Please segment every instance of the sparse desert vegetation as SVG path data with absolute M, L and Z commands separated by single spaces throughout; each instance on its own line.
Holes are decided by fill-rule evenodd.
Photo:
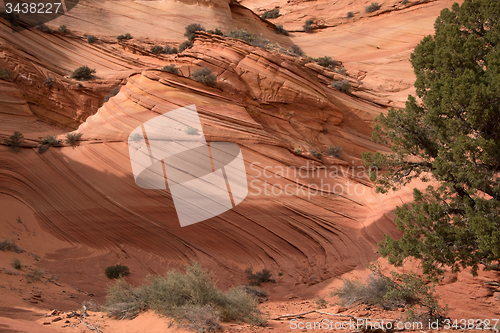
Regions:
M 315 20 L 313 19 L 308 19 L 307 21 L 306 19 L 304 26 L 303 24 L 303 28 L 306 33 L 310 33 L 313 32 L 314 28 L 313 29 L 313 24 L 315 24 Z
M 42 139 L 41 143 L 38 148 L 38 152 L 39 154 L 43 154 L 45 152 L 51 147 L 56 146 L 60 146 L 61 142 L 61 140 L 57 139 L 57 137 L 53 135 L 47 135 L 46 137 Z
M 215 85 L 217 78 L 210 68 L 206 67 L 202 67 L 202 68 L 196 70 L 191 74 L 190 78 L 194 80 L 202 83 L 206 85 L 211 86 Z
M 276 9 L 269 10 L 264 12 L 261 16 L 261 18 L 266 19 L 272 19 L 276 18 L 280 16 L 279 8 L 274 8 Z
M 205 28 L 199 24 L 193 23 L 185 27 L 185 32 L 184 36 L 190 41 L 192 42 L 196 36 L 196 32 L 203 31 L 205 31 Z
M 87 42 L 90 44 L 96 42 L 97 39 L 96 38 L 94 35 L 88 35 L 87 38 Z
M 117 279 L 125 276 L 129 274 L 130 274 L 129 268 L 127 266 L 118 264 L 116 265 L 107 267 L 105 270 L 105 275 L 110 279 Z
M 82 133 L 67 133 L 66 136 L 65 143 L 70 146 L 75 147 L 77 146 L 82 136 Z
M 337 90 L 338 90 L 345 93 L 350 93 L 351 89 L 351 85 L 349 81 L 346 79 L 344 79 L 340 81 L 333 81 L 331 84 L 331 86 Z
M 11 265 L 14 269 L 19 270 L 21 270 L 22 266 L 22 265 L 19 259 L 15 258 L 11 263 Z
M 104 103 L 109 101 L 110 98 L 116 96 L 118 93 L 120 89 L 120 87 L 118 86 L 116 87 L 115 87 L 111 89 L 109 94 L 104 97 Z
M 380 6 L 377 2 L 373 2 L 365 8 L 365 12 L 367 13 L 371 13 L 377 11 L 381 8 L 381 4 Z
M 60 25 L 58 29 L 58 33 L 59 32 L 63 34 L 68 33 L 69 31 L 69 29 L 67 29 L 66 25 Z
M 24 141 L 24 136 L 21 132 L 15 131 L 8 139 L 4 140 L 4 144 L 8 146 L 11 151 L 16 152 L 16 153 L 20 151 L 21 146 Z
M 309 152 L 313 157 L 317 159 L 321 159 L 322 158 L 322 154 L 315 149 L 311 149 L 310 151 L 309 149 Z
M 4 80 L 8 80 L 11 79 L 9 71 L 3 68 L 0 68 L 0 79 Z
M 272 275 L 270 271 L 266 269 L 261 270 L 263 271 L 258 271 L 254 273 L 252 268 L 248 268 L 244 271 L 247 275 L 247 281 L 248 279 L 250 285 L 253 286 L 257 286 L 265 282 L 276 282 L 271 277 Z
M 71 74 L 71 78 L 73 78 L 79 80 L 88 80 L 92 78 L 94 73 L 96 72 L 95 69 L 91 69 L 87 66 L 86 65 L 78 68 Z
M 4 240 L 1 242 L 0 243 L 0 251 L 9 251 L 17 253 L 21 253 L 25 251 L 23 250 L 16 245 L 14 241 Z
M 342 151 L 342 147 L 338 146 L 332 146 L 334 145 L 327 147 L 327 155 L 332 156 L 338 158 L 340 157 L 340 152 Z
M 129 33 L 128 33 L 121 35 L 117 36 L 117 40 L 120 41 L 125 40 L 129 40 L 133 38 L 131 34 Z
M 178 69 L 174 64 L 170 64 L 165 66 L 161 69 L 162 71 L 171 73 L 175 74 L 179 74 L 179 70 Z

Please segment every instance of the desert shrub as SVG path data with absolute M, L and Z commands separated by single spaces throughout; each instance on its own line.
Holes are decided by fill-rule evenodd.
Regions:
M 92 43 L 96 42 L 97 39 L 96 38 L 94 35 L 88 35 L 87 37 L 87 41 L 88 43 Z
M 316 59 L 315 60 L 317 63 L 319 65 L 333 70 L 335 67 L 340 65 L 340 62 L 336 60 L 335 60 L 328 56 L 324 56 Z
M 61 144 L 61 140 L 58 140 L 56 136 L 54 135 L 47 135 L 46 137 L 42 139 L 41 144 L 43 145 L 54 146 L 58 146 Z
M 82 66 L 78 68 L 71 74 L 71 78 L 73 78 L 79 80 L 87 80 L 92 78 L 93 73 L 95 73 L 95 69 L 91 69 L 87 66 Z
M 52 87 L 54 83 L 54 82 L 53 78 L 49 76 L 50 77 L 47 77 L 44 81 L 45 85 L 49 86 L 47 87 Z
M 186 134 L 189 135 L 199 135 L 199 133 L 198 129 L 191 127 L 188 126 L 188 127 L 185 131 Z
M 63 34 L 68 33 L 66 32 L 70 32 L 69 31 L 65 25 L 60 25 L 58 29 L 59 32 Z
M 384 303 L 384 295 L 388 292 L 391 281 L 387 278 L 383 278 L 378 276 L 370 275 L 366 281 L 366 284 L 358 280 L 345 279 L 342 286 L 331 293 L 331 295 L 339 298 L 341 306 L 350 306 L 356 303 L 360 303 L 372 305 L 378 304 L 383 305 Z
M 65 143 L 73 147 L 77 146 L 78 142 L 81 138 L 82 137 L 82 133 L 67 133 L 66 136 Z
M 167 72 L 177 74 L 179 74 L 179 70 L 178 69 L 174 64 L 172 64 L 164 66 L 161 70 Z
M 121 41 L 122 40 L 129 40 L 133 38 L 130 33 L 125 33 L 127 34 L 117 36 L 117 40 Z
M 194 80 L 202 83 L 206 85 L 214 85 L 216 82 L 217 78 L 210 68 L 206 67 L 202 67 L 202 68 L 196 70 L 192 73 L 190 77 Z
M 354 17 L 354 13 L 350 11 L 349 11 L 346 16 L 346 18 L 349 18 L 347 19 Z
M 315 23 L 314 19 L 308 19 L 303 26 L 304 31 L 307 33 L 310 33 L 315 29 L 311 26 Z
M 179 52 L 182 52 L 187 49 L 191 48 L 193 45 L 193 43 L 192 42 L 188 40 L 189 41 L 185 41 L 179 45 Z
M 295 148 L 294 150 L 295 154 L 302 154 L 302 149 L 300 148 Z
M 157 45 L 150 47 L 150 51 L 154 54 L 159 54 L 164 52 L 164 48 L 158 45 Z
M 104 309 L 110 316 L 121 318 L 132 318 L 140 312 L 149 309 L 165 315 L 171 316 L 180 320 L 186 320 L 190 322 L 190 326 L 200 331 L 217 329 L 219 320 L 230 320 L 243 321 L 253 324 L 262 324 L 263 322 L 255 297 L 248 294 L 241 288 L 234 288 L 227 291 L 222 291 L 217 288 L 212 273 L 206 271 L 199 263 L 193 262 L 186 269 L 186 273 L 171 271 L 163 276 L 149 277 L 144 284 L 134 288 L 123 279 L 118 280 L 109 290 Z
M 110 98 L 117 95 L 119 91 L 120 87 L 118 86 L 116 87 L 115 87 L 111 89 L 109 94 L 104 97 L 104 102 L 108 102 Z
M 317 159 L 321 159 L 322 155 L 322 154 L 314 149 L 311 149 L 309 152 L 313 157 Z
M 338 158 L 340 157 L 340 153 L 342 149 L 342 147 L 340 146 L 329 146 L 327 149 L 327 155 L 332 156 Z
M 249 32 L 245 29 L 241 29 L 239 30 L 233 30 L 229 32 L 228 37 L 239 39 L 244 41 L 254 46 L 263 48 L 267 48 L 270 44 L 269 40 L 263 38 L 253 34 Z
M 53 30 L 43 23 L 39 22 L 41 23 L 37 23 L 39 24 L 35 26 L 35 29 L 39 30 L 46 33 L 52 33 L 53 31 Z
M 261 16 L 262 19 L 272 19 L 276 18 L 280 16 L 279 9 L 280 8 L 274 8 L 276 9 L 269 10 L 264 12 Z
M 341 74 L 346 75 L 346 71 L 345 68 L 341 67 L 339 67 L 334 70 L 334 71 Z
M 165 54 L 176 54 L 178 53 L 178 49 L 175 47 L 173 47 L 173 48 L 167 45 L 167 46 L 164 47 L 163 52 Z
M 31 274 L 26 274 L 26 278 L 28 279 L 28 282 L 32 282 L 39 281 L 43 278 L 45 274 L 45 270 L 43 269 L 34 269 Z
M 315 300 L 315 304 L 316 304 L 318 309 L 324 309 L 328 307 L 328 303 L 323 297 L 317 296 L 319 297 Z
M 216 28 L 215 30 L 209 30 L 206 32 L 213 34 L 221 36 L 224 36 L 224 34 L 220 29 Z
M 19 270 L 22 268 L 22 265 L 19 259 L 15 258 L 11 263 L 11 265 L 14 269 Z
M 21 253 L 25 251 L 23 250 L 16 245 L 15 242 L 7 241 L 9 240 L 5 240 L 1 242 L 0 243 L 0 251 L 9 251 L 17 253 Z
M 409 2 L 409 0 L 403 0 L 402 3 L 404 5 L 408 4 Z
M 367 13 L 371 13 L 376 11 L 380 9 L 382 7 L 376 2 L 372 2 L 369 6 L 365 7 L 365 12 Z
M 205 28 L 199 24 L 195 23 L 193 23 L 185 27 L 185 31 L 184 35 L 188 40 L 192 42 L 196 36 L 196 32 L 201 31 L 205 31 Z
M 274 279 L 271 279 L 272 274 L 269 270 L 265 269 L 261 270 L 263 271 L 253 273 L 253 272 L 252 268 L 249 268 L 245 270 L 246 275 L 247 273 L 247 278 L 251 286 L 256 286 L 262 284 L 260 283 L 269 282 L 274 282 Z
M 290 47 L 290 52 L 294 54 L 295 55 L 299 56 L 303 56 L 304 54 L 304 53 L 301 48 L 297 45 L 296 46 L 295 44 Z
M 289 36 L 288 30 L 284 29 L 283 25 L 279 24 L 277 25 L 276 26 L 276 32 L 282 34 L 286 36 Z
M 50 147 L 51 146 L 45 145 L 39 145 L 37 151 L 40 154 L 42 154 L 46 152 Z
M 247 294 L 252 295 L 258 298 L 264 298 L 268 296 L 267 292 L 260 288 L 248 286 L 247 287 L 246 285 L 241 287 Z
M 115 279 L 128 275 L 130 272 L 128 267 L 124 265 L 120 265 L 118 264 L 116 265 L 107 267 L 105 270 L 105 275 L 110 279 Z
M 344 80 L 338 81 L 333 81 L 331 84 L 332 87 L 342 92 L 346 93 L 350 93 L 351 89 L 351 85 L 349 81 L 345 79 Z
M 11 79 L 10 74 L 7 69 L 0 68 L 0 79 L 4 80 L 8 80 Z
M 9 138 L 3 141 L 8 146 L 11 151 L 16 152 L 16 153 L 20 151 L 20 148 L 24 140 L 24 138 L 23 134 L 17 131 L 15 131 L 13 135 L 9 136 Z

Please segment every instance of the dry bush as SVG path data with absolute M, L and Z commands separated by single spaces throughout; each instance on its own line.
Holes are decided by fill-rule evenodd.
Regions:
M 179 75 L 179 71 L 178 68 L 173 64 L 168 65 L 164 66 L 161 70 L 167 72 Z
M 23 134 L 17 131 L 15 131 L 13 135 L 9 136 L 10 137 L 3 142 L 8 146 L 11 151 L 16 152 L 16 153 L 20 151 L 20 148 L 23 142 L 24 142 L 24 138 Z
M 23 250 L 16 245 L 15 242 L 7 241 L 9 240 L 3 240 L 5 241 L 0 242 L 0 250 L 3 251 L 9 251 L 17 253 L 21 253 L 25 251 Z
M 336 158 L 338 158 L 340 157 L 340 153 L 342 149 L 342 147 L 340 146 L 329 146 L 327 149 L 327 155 L 332 156 Z
M 115 266 L 110 266 L 105 269 L 105 274 L 108 278 L 113 279 L 117 279 L 125 276 L 129 274 L 130 274 L 129 268 L 127 266 L 123 265 L 113 265 Z
M 67 133 L 66 136 L 65 143 L 73 147 L 77 146 L 78 145 L 78 141 L 81 139 L 82 135 L 82 133 Z
M 252 268 L 247 268 L 245 271 L 246 275 L 247 273 L 247 278 L 250 284 L 250 285 L 255 286 L 259 285 L 262 283 L 272 281 L 270 282 L 275 282 L 274 279 L 271 279 L 272 274 L 269 270 L 265 269 L 261 270 L 263 271 L 253 273 L 253 272 Z
M 19 259 L 15 258 L 11 263 L 11 265 L 14 269 L 19 270 L 22 268 L 22 265 Z
M 372 2 L 370 5 L 365 8 L 365 12 L 367 13 L 371 13 L 376 11 L 380 9 L 382 7 L 376 2 Z
M 193 72 L 190 77 L 194 80 L 202 83 L 206 85 L 213 86 L 216 82 L 217 78 L 210 68 L 206 67 L 201 68 L 194 71 Z
M 205 28 L 199 24 L 193 23 L 185 27 L 185 32 L 184 36 L 190 41 L 192 42 L 196 36 L 196 32 L 201 31 L 205 31 Z
M 94 73 L 95 73 L 95 69 L 91 69 L 87 66 L 82 66 L 78 68 L 71 74 L 71 78 L 73 78 L 79 80 L 86 80 L 91 79 Z
M 351 89 L 351 85 L 349 81 L 346 79 L 339 81 L 333 81 L 331 84 L 331 86 L 337 90 L 338 90 L 345 93 L 350 93 Z
M 127 34 L 117 36 L 117 40 L 121 41 L 122 40 L 129 40 L 133 38 L 130 33 L 125 33 Z
M 8 70 L 4 69 L 5 68 L 0 68 L 0 79 L 4 80 L 8 80 L 11 79 L 10 74 L 9 74 Z
M 279 9 L 280 8 L 274 8 L 276 9 L 269 10 L 264 12 L 261 16 L 262 19 L 272 19 L 276 18 L 280 16 Z

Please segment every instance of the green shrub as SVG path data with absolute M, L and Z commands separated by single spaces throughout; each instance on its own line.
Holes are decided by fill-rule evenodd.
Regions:
M 164 48 L 158 45 L 157 45 L 150 47 L 150 51 L 154 54 L 159 54 L 164 52 Z
M 35 26 L 35 29 L 39 30 L 46 33 L 53 33 L 53 30 L 43 23 L 41 22 L 39 23 L 37 23 L 39 24 Z
M 73 147 L 77 146 L 82 136 L 82 133 L 67 133 L 66 136 L 65 143 Z
M 10 75 L 8 71 L 8 70 L 1 68 L 0 69 L 0 79 L 4 80 L 8 80 L 11 79 Z
M 202 332 L 217 329 L 219 320 L 231 321 L 229 320 L 241 321 L 261 325 L 264 321 L 258 308 L 256 298 L 248 294 L 241 288 L 234 288 L 225 292 L 217 289 L 212 273 L 207 272 L 199 263 L 193 262 L 186 269 L 186 273 L 171 271 L 163 276 L 149 277 L 144 284 L 134 288 L 123 279 L 118 280 L 109 290 L 104 309 L 110 316 L 120 318 L 132 318 L 142 311 L 150 309 L 162 314 L 190 322 L 190 326 Z
M 382 7 L 376 2 L 372 2 L 369 6 L 365 7 L 365 12 L 367 13 L 371 13 L 376 11 L 380 9 Z
M 295 154 L 300 154 L 298 155 L 302 154 L 302 149 L 300 148 L 295 148 L 294 151 Z
M 116 87 L 115 87 L 111 89 L 109 94 L 104 97 L 104 103 L 109 101 L 110 98 L 117 95 L 119 91 L 120 87 L 118 86 Z
M 321 159 L 322 155 L 321 153 L 314 149 L 311 149 L 309 152 L 313 157 L 317 159 Z
M 105 275 L 110 279 L 115 279 L 123 277 L 129 274 L 130 272 L 128 267 L 123 265 L 113 265 L 115 266 L 110 266 L 105 269 Z
M 183 51 L 192 47 L 193 46 L 193 42 L 192 42 L 188 40 L 189 41 L 185 41 L 179 45 L 179 52 L 183 52 Z
M 95 74 L 95 69 L 91 69 L 87 66 L 82 66 L 78 68 L 71 74 L 71 78 L 73 78 L 79 80 L 87 80 L 92 78 L 93 74 L 94 72 Z
M 344 80 L 338 81 L 333 81 L 331 84 L 332 87 L 342 92 L 346 93 L 350 93 L 351 89 L 351 85 L 349 81 L 345 79 Z
M 0 242 L 0 251 L 9 251 L 17 253 L 21 253 L 25 251 L 23 250 L 16 245 L 15 242 L 11 242 L 7 240 L 3 240 L 5 241 Z
M 328 307 L 328 302 L 322 297 L 318 296 L 318 297 L 315 301 L 316 304 L 318 309 L 324 309 Z
M 179 70 L 178 69 L 174 64 L 172 64 L 164 66 L 161 70 L 167 72 L 177 74 L 179 74 Z
M 289 32 L 285 29 L 284 29 L 283 25 L 279 24 L 277 25 L 276 26 L 276 32 L 282 34 L 286 36 L 289 36 Z
M 97 39 L 96 38 L 94 35 L 88 35 L 87 37 L 87 41 L 88 43 L 92 43 L 96 42 Z
M 163 52 L 165 54 L 176 54 L 178 53 L 178 49 L 175 47 L 171 48 L 171 47 L 167 45 L 167 46 L 164 47 Z
M 196 32 L 201 31 L 205 31 L 205 28 L 199 24 L 195 23 L 193 23 L 185 27 L 185 32 L 184 36 L 190 41 L 192 42 L 196 36 Z
M 340 157 L 340 153 L 342 149 L 342 147 L 340 146 L 329 146 L 327 149 L 327 155 L 332 156 L 338 158 Z
M 15 258 L 17 259 L 14 259 L 11 263 L 11 265 L 14 269 L 19 270 L 22 268 L 22 265 L 19 259 Z
M 133 38 L 130 34 L 131 33 L 125 33 L 127 34 L 117 36 L 117 40 L 121 41 L 122 40 L 129 40 Z
M 47 87 L 52 87 L 54 83 L 54 82 L 53 78 L 49 76 L 50 77 L 46 77 L 48 78 L 44 80 L 45 85 L 49 86 Z
M 314 19 L 308 19 L 303 26 L 304 31 L 307 33 L 310 33 L 315 29 L 311 26 L 315 23 Z
M 297 45 L 296 46 L 295 44 L 290 47 L 290 52 L 297 56 L 303 56 L 304 54 L 304 53 L 301 48 Z
M 203 84 L 211 86 L 215 84 L 217 79 L 216 75 L 214 74 L 210 68 L 206 67 L 202 67 L 202 68 L 196 70 L 191 74 L 190 78 L 196 81 L 203 83 Z
M 347 13 L 346 19 L 347 18 L 348 19 L 354 17 L 354 13 L 350 11 Z
M 24 140 L 24 138 L 23 134 L 17 131 L 15 131 L 13 135 L 9 136 L 9 138 L 3 141 L 8 146 L 11 151 L 16 152 L 16 153 L 20 151 L 20 148 Z
M 276 18 L 280 16 L 279 9 L 280 8 L 276 8 L 268 11 L 265 11 L 261 16 L 262 19 L 272 19 Z
M 245 270 L 246 275 L 247 273 L 247 278 L 250 284 L 250 285 L 255 286 L 262 284 L 260 283 L 269 282 L 275 282 L 274 279 L 271 279 L 272 274 L 269 270 L 265 269 L 261 270 L 263 271 L 253 273 L 253 272 L 252 268 L 249 268 Z
M 342 67 L 339 67 L 334 70 L 334 71 L 343 75 L 346 75 L 346 69 Z
M 59 32 L 63 34 L 68 33 L 69 31 L 65 25 L 60 25 L 58 29 Z
M 333 70 L 335 67 L 340 65 L 340 62 L 336 60 L 335 60 L 328 56 L 324 56 L 316 59 L 315 60 L 317 63 L 319 65 Z
M 213 34 L 221 36 L 224 36 L 224 34 L 220 29 L 216 28 L 215 30 L 209 30 L 206 32 Z
M 61 140 L 58 140 L 56 136 L 48 135 L 43 139 L 42 140 L 40 145 L 38 148 L 38 152 L 39 154 L 43 154 L 45 152 L 52 146 L 58 146 L 61 144 Z
M 229 32 L 228 37 L 239 39 L 244 41 L 254 46 L 263 48 L 267 48 L 270 44 L 269 40 L 260 37 L 249 32 L 245 29 L 242 29 L 238 30 L 234 30 Z

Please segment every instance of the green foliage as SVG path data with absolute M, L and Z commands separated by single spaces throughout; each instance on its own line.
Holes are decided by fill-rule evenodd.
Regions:
M 317 159 L 321 159 L 322 155 L 321 153 L 314 149 L 311 149 L 309 152 L 313 157 Z
M 159 54 L 164 52 L 164 48 L 161 46 L 157 45 L 150 47 L 150 51 L 154 54 Z
M 266 39 L 262 38 L 249 32 L 245 29 L 242 29 L 238 30 L 234 30 L 229 32 L 228 37 L 239 39 L 248 43 L 254 46 L 259 47 L 265 48 L 269 43 L 270 42 Z
M 260 283 L 269 282 L 276 282 L 271 277 L 272 275 L 270 271 L 266 269 L 261 270 L 263 271 L 253 273 L 253 272 L 252 268 L 249 268 L 244 271 L 247 275 L 247 279 L 248 279 L 251 286 L 256 286 L 262 284 Z
M 39 24 L 35 26 L 35 29 L 39 30 L 46 33 L 53 33 L 53 30 L 43 23 L 39 22 L 41 23 L 37 23 Z
M 117 279 L 125 276 L 129 274 L 130 274 L 129 268 L 127 266 L 123 265 L 117 265 L 119 264 L 116 265 L 107 267 L 105 270 L 105 275 L 110 279 Z
M 120 89 L 120 87 L 118 86 L 116 87 L 115 87 L 111 89 L 109 94 L 104 97 L 104 103 L 109 101 L 110 98 L 117 95 Z
M 290 48 L 290 52 L 297 56 L 304 56 L 304 53 L 302 49 L 298 46 L 294 44 Z
M 0 79 L 4 80 L 8 80 L 11 79 L 10 74 L 7 69 L 0 68 Z
M 8 146 L 11 151 L 16 152 L 16 153 L 20 151 L 20 148 L 23 142 L 24 142 L 24 138 L 23 134 L 17 131 L 15 131 L 13 135 L 9 136 L 10 137 L 3 142 Z
M 71 74 L 71 78 L 73 78 L 79 80 L 87 80 L 92 78 L 92 74 L 95 73 L 95 69 L 91 69 L 87 66 L 82 66 L 78 68 Z
M 66 136 L 65 143 L 73 147 L 76 147 L 82 136 L 82 133 L 67 133 Z
M 377 180 L 374 172 L 369 176 L 377 182 L 377 191 L 384 193 L 390 190 L 396 190 L 417 178 L 424 182 L 431 180 L 435 183 L 424 191 L 414 189 L 414 202 L 397 208 L 395 221 L 398 229 L 405 233 L 398 241 L 387 236 L 380 244 L 379 252 L 393 264 L 401 265 L 407 256 L 420 259 L 424 273 L 435 276 L 448 266 L 454 273 L 469 266 L 475 276 L 480 265 L 486 269 L 500 270 L 500 130 L 500 70 L 499 45 L 500 23 L 499 18 L 500 2 L 493 0 L 465 0 L 461 6 L 454 4 L 452 10 L 444 9 L 436 20 L 434 36 L 426 36 L 411 55 L 411 61 L 417 78 L 415 83 L 417 98 L 410 95 L 403 110 L 390 109 L 388 113 L 377 117 L 372 139 L 383 144 L 392 144 L 392 154 L 363 153 L 364 165 L 384 168 L 384 172 Z
M 372 2 L 369 6 L 365 7 L 365 12 L 367 13 L 371 13 L 376 11 L 380 9 L 382 7 L 376 2 Z
M 283 25 L 279 24 L 277 25 L 276 26 L 276 32 L 282 34 L 286 36 L 289 36 L 289 32 L 285 29 L 284 29 Z
M 19 270 L 21 270 L 22 266 L 22 265 L 19 259 L 15 258 L 11 263 L 11 265 L 14 269 Z
M 340 65 L 340 62 L 336 60 L 335 60 L 328 56 L 324 56 L 316 59 L 315 60 L 317 63 L 319 65 L 333 70 L 335 67 Z
M 187 49 L 191 48 L 193 45 L 193 43 L 192 42 L 188 40 L 189 41 L 185 41 L 179 45 L 179 52 L 182 52 Z
M 185 31 L 184 35 L 188 40 L 192 42 L 196 36 L 196 32 L 201 31 L 205 31 L 205 28 L 199 24 L 193 23 L 185 27 Z
M 336 158 L 339 158 L 340 156 L 340 152 L 342 151 L 342 147 L 340 146 L 329 146 L 327 149 L 327 155 L 332 156 Z
M 303 28 L 306 33 L 310 33 L 313 32 L 314 29 L 312 25 L 315 24 L 315 20 L 313 19 L 308 19 L 303 26 Z
M 51 135 L 47 135 L 44 139 L 43 138 L 40 145 L 38 148 L 38 153 L 41 154 L 45 152 L 52 146 L 58 146 L 61 144 L 61 140 L 58 140 L 56 136 Z
M 96 42 L 97 39 L 96 38 L 94 35 L 88 35 L 87 37 L 87 41 L 88 43 L 92 43 Z
M 16 245 L 15 242 L 7 241 L 9 240 L 5 240 L 1 242 L 0 243 L 0 251 L 9 251 L 19 253 L 21 253 L 25 251 L 23 250 Z
M 349 11 L 346 16 L 347 19 L 354 17 L 354 13 L 351 11 Z
M 212 273 L 208 272 L 198 263 L 193 262 L 186 269 L 186 274 L 172 270 L 163 276 L 149 277 L 146 283 L 134 288 L 123 279 L 118 280 L 109 290 L 104 308 L 110 316 L 121 318 L 132 318 L 142 311 L 151 309 L 159 313 L 190 322 L 190 327 L 203 331 L 217 328 L 219 320 L 230 321 L 243 321 L 253 324 L 262 325 L 264 321 L 257 306 L 257 302 L 255 297 L 246 293 L 243 288 L 233 288 L 227 291 L 222 291 L 218 289 Z
M 178 53 L 178 49 L 175 47 L 171 47 L 167 45 L 167 46 L 164 47 L 163 52 L 165 54 L 176 54 Z
M 50 77 L 47 77 L 44 81 L 45 85 L 46 85 L 51 88 L 53 86 L 54 82 L 53 78 L 49 76 Z
M 125 40 L 129 40 L 133 38 L 130 33 L 125 33 L 127 34 L 117 36 L 117 40 L 120 41 Z
M 342 92 L 346 93 L 350 93 L 351 89 L 351 85 L 350 82 L 346 79 L 344 79 L 340 81 L 333 81 L 331 84 L 332 87 Z
M 217 78 L 210 68 L 206 67 L 202 67 L 202 68 L 196 70 L 191 74 L 190 78 L 194 80 L 202 83 L 206 85 L 213 86 L 216 82 Z
M 209 30 L 206 32 L 213 34 L 221 36 L 224 36 L 224 34 L 220 29 L 216 28 L 215 30 Z
M 174 64 L 172 64 L 164 66 L 161 70 L 167 72 L 177 74 L 179 74 L 179 70 L 178 69 Z
M 58 29 L 59 32 L 63 34 L 68 33 L 69 31 L 65 25 L 60 25 Z
M 280 8 L 274 8 L 276 9 L 269 10 L 264 12 L 261 16 L 262 19 L 272 19 L 276 18 L 280 16 L 279 9 Z

